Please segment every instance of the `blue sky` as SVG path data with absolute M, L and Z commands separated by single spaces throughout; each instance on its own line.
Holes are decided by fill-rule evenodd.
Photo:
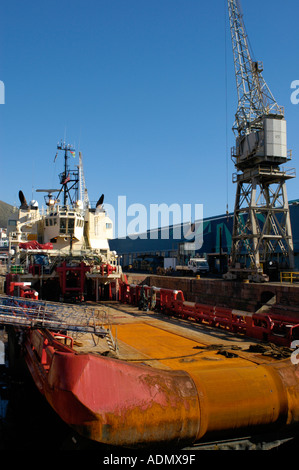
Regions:
M 43 196 L 35 189 L 57 186 L 63 158 L 53 163 L 57 142 L 64 139 L 83 153 L 85 177 L 90 200 L 96 200 L 104 192 L 106 202 L 117 208 L 118 196 L 127 196 L 127 205 L 138 203 L 147 207 L 151 204 L 203 204 L 203 217 L 221 214 L 228 208 L 233 211 L 236 186 L 232 182 L 233 164 L 230 159 L 230 148 L 235 144 L 232 129 L 237 102 L 226 0 L 207 2 L 200 0 L 70 0 L 35 1 L 7 0 L 1 5 L 0 34 L 0 79 L 5 83 L 5 104 L 0 106 L 0 146 L 1 174 L 0 199 L 10 204 L 19 203 L 18 192 L 22 188 L 28 201 L 33 197 L 43 203 Z M 293 152 L 293 159 L 288 166 L 296 168 L 299 176 L 298 154 L 299 105 L 291 104 L 291 82 L 299 79 L 298 56 L 299 44 L 298 25 L 299 5 L 297 0 L 242 0 L 242 6 L 246 27 L 255 58 L 263 61 L 265 78 L 279 105 L 284 106 L 288 129 L 288 146 Z M 296 178 L 287 184 L 289 200 L 299 198 L 298 182 Z

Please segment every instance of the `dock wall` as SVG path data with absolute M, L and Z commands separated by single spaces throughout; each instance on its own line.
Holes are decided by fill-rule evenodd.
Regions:
M 299 316 L 299 284 L 281 283 L 248 283 L 236 281 L 226 281 L 221 279 L 169 277 L 165 276 L 145 275 L 131 273 L 127 275 L 129 283 L 145 284 L 152 286 L 181 290 L 183 291 L 186 300 L 201 303 L 228 307 L 240 310 L 245 310 L 251 312 L 255 312 L 271 299 L 275 296 L 275 303 L 288 309 L 297 310 Z

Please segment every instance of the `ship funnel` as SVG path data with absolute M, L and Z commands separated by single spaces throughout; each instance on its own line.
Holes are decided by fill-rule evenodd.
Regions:
M 28 205 L 25 197 L 22 191 L 20 189 L 19 194 L 20 204 L 21 202 L 20 208 L 24 209 L 28 209 Z
M 98 201 L 96 205 L 96 209 L 97 207 L 102 205 L 104 201 L 104 194 L 102 194 Z

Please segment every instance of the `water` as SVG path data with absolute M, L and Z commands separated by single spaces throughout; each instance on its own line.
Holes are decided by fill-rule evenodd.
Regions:
M 63 422 L 51 407 L 43 396 L 38 390 L 25 366 L 21 373 L 13 374 L 10 370 L 6 354 L 0 364 L 0 450 L 73 450 L 97 449 L 100 452 L 104 450 L 102 445 L 84 439 Z M 0 329 L 0 344 L 6 345 L 5 331 Z
M 24 377 L 20 379 L 11 376 L 8 369 L 2 366 L 0 369 L 0 450 L 7 450 L 51 449 L 63 449 L 65 445 L 70 445 L 72 442 L 70 428 L 65 425 L 54 412 L 37 389 L 29 377 Z
M 10 370 L 7 352 L 7 336 L 4 330 L 0 330 L 0 340 L 4 345 L 5 354 L 0 367 L 0 451 L 9 451 L 9 458 L 16 458 L 22 465 L 27 456 L 31 463 L 35 453 L 27 451 L 51 451 L 51 454 L 47 454 L 49 459 L 55 451 L 88 451 L 88 458 L 86 453 L 67 452 L 66 462 L 68 467 L 72 461 L 76 464 L 81 461 L 85 466 L 87 457 L 89 463 L 102 464 L 105 458 L 111 455 L 121 455 L 134 454 L 134 451 L 128 451 L 124 449 L 98 443 L 84 438 L 63 422 L 36 387 L 26 365 L 16 374 Z M 63 462 L 63 453 L 59 452 L 59 464 Z M 21 453 L 12 451 L 26 451 Z

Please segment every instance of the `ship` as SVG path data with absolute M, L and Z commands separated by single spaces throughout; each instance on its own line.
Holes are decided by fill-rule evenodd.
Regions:
M 40 301 L 27 297 L 3 296 L 0 300 L 0 319 L 13 331 L 9 335 L 9 347 L 13 366 L 24 360 L 36 386 L 48 403 L 77 436 L 95 445 L 107 446 L 115 452 L 142 449 L 151 451 L 159 449 L 176 451 L 210 449 L 221 449 L 222 444 L 231 449 L 272 449 L 295 439 L 299 422 L 299 369 L 296 351 L 251 337 L 242 330 L 241 311 L 229 318 L 233 325 L 233 331 L 229 328 L 227 316 L 207 305 L 200 310 L 197 304 L 197 315 L 192 314 L 192 304 L 184 300 L 182 292 L 168 289 L 145 289 L 145 285 L 133 287 L 124 282 L 121 288 L 122 295 L 119 302 L 91 303 L 77 305 Z M 263 333 L 268 328 L 260 323 L 254 326 Z
M 179 449 L 195 449 L 209 442 L 232 441 L 253 435 L 252 445 L 260 434 L 264 443 L 265 435 L 294 437 L 299 423 L 299 368 L 296 353 L 290 346 L 299 338 L 299 316 L 276 317 L 274 311 L 253 313 L 187 301 L 181 290 L 130 283 L 118 263 L 117 254 L 109 249 L 112 223 L 103 206 L 103 195 L 93 209 L 89 205 L 83 174 L 82 155 L 78 167 L 71 171 L 69 167 L 69 155 L 74 149 L 62 142 L 57 149 L 64 151 L 64 168 L 60 176 L 60 189 L 45 189 L 46 211 L 39 210 L 36 201 L 27 202 L 22 192 L 13 230 L 9 231 L 9 260 L 5 294 L 0 297 L 0 323 L 8 327 L 11 368 L 20 361 L 24 361 L 37 388 L 61 419 L 80 436 L 89 442 L 121 448 L 137 449 L 164 446 Z M 273 436 L 270 441 L 275 445 Z
M 104 194 L 100 196 L 95 204 L 90 204 L 84 176 L 82 155 L 79 151 L 79 165 L 72 169 L 68 161 L 75 156 L 75 150 L 72 146 L 61 141 L 57 146 L 57 151 L 54 161 L 58 158 L 59 152 L 63 153 L 64 161 L 63 170 L 59 175 L 60 189 L 37 189 L 37 192 L 44 192 L 46 210 L 40 210 L 37 201 L 33 200 L 28 203 L 21 189 L 19 192 L 20 206 L 10 218 L 8 227 L 9 247 L 8 273 L 6 285 L 7 289 L 6 293 L 13 293 L 8 291 L 11 281 L 26 282 L 39 293 L 39 298 L 45 298 L 58 301 L 82 301 L 87 298 L 115 298 L 118 280 L 122 274 L 116 252 L 109 249 L 109 241 L 113 236 L 113 224 L 104 207 Z

